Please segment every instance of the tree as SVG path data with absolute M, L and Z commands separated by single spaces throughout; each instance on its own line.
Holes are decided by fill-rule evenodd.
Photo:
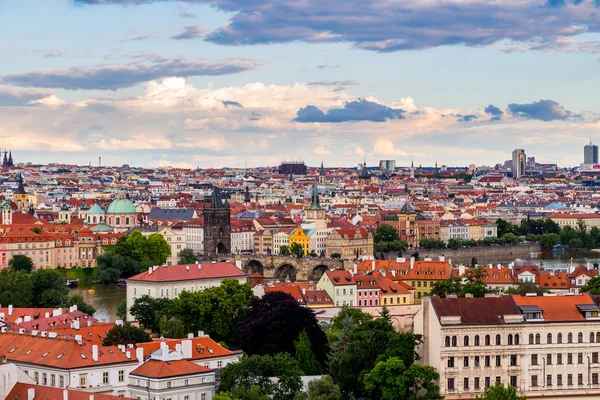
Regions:
M 295 354 L 294 358 L 297 360 L 298 365 L 305 375 L 316 375 L 320 374 L 322 369 L 313 352 L 311 348 L 311 343 L 307 334 L 304 330 L 300 335 L 298 339 L 295 343 Z
M 24 255 L 14 255 L 8 263 L 8 266 L 15 271 L 22 271 L 26 273 L 31 273 L 34 267 L 32 259 Z
M 359 308 L 356 308 L 347 306 L 343 306 L 335 317 L 331 320 L 331 329 L 343 329 L 343 325 L 348 318 L 351 321 L 352 327 L 362 324 L 363 322 L 371 320 L 373 318 L 371 315 L 364 312 Z
M 505 294 L 516 294 L 524 296 L 528 293 L 536 293 L 536 295 L 542 295 L 545 293 L 549 293 L 549 291 L 536 285 L 535 283 L 531 282 L 520 282 L 516 288 L 508 288 L 505 292 Z
M 520 241 L 519 237 L 516 235 L 512 233 L 507 233 L 501 236 L 501 240 L 506 244 L 518 244 Z
M 127 321 L 127 303 L 126 298 L 123 298 L 119 303 L 117 307 L 117 312 L 116 310 L 117 317 L 123 321 Z
M 341 392 L 339 386 L 334 383 L 330 375 L 325 375 L 318 380 L 310 381 L 308 385 L 308 393 L 307 400 L 341 400 L 342 398 Z
M 128 278 L 141 272 L 142 270 L 139 262 L 130 255 L 122 255 L 112 251 L 111 251 L 97 257 L 98 271 L 96 277 L 99 280 L 103 283 L 113 283 L 122 278 Z
M 570 249 L 576 249 L 583 248 L 583 243 L 581 239 L 577 238 L 573 238 L 569 240 L 568 244 Z
M 293 243 L 292 243 L 290 247 L 290 251 L 291 255 L 293 255 L 297 257 L 301 257 L 304 255 L 304 251 L 301 244 L 295 242 Z
M 68 289 L 65 282 L 60 274 L 53 270 L 41 269 L 31 274 L 31 289 L 34 296 L 32 296 L 32 307 L 55 308 L 60 307 L 67 302 Z
M 338 259 L 341 258 L 341 254 L 339 253 L 332 253 L 330 256 L 330 258 L 334 258 Z
M 554 233 L 550 233 L 546 234 L 542 234 L 539 239 L 541 247 L 545 250 L 549 250 L 553 248 L 556 244 L 560 243 L 560 237 L 558 234 Z
M 116 254 L 124 257 L 128 257 L 138 262 L 141 270 L 144 270 L 151 266 L 161 265 L 165 263 L 167 258 L 171 255 L 171 248 L 162 235 L 155 233 L 145 236 L 140 232 L 135 229 L 129 236 L 120 238 L 112 251 Z
M 313 250 L 311 250 L 309 254 L 310 257 L 316 257 L 318 256 L 316 252 Z
M 180 319 L 172 317 L 170 318 L 165 315 L 162 315 L 159 326 L 160 326 L 160 333 L 162 337 L 167 338 L 172 338 L 176 339 L 180 338 L 184 338 L 187 336 L 183 322 Z
M 77 310 L 78 310 L 88 315 L 93 316 L 93 314 L 97 311 L 94 307 L 89 304 L 85 302 L 84 298 L 80 295 L 76 294 L 69 297 L 65 305 L 67 306 L 76 305 L 77 305 Z
M 255 385 L 251 385 L 249 389 L 241 387 L 235 387 L 232 391 L 228 392 L 216 393 L 212 400 L 269 400 L 269 396 L 260 393 L 260 387 Z
M 42 229 L 39 227 L 32 227 L 31 230 L 32 231 L 38 234 L 41 234 L 42 233 Z
M 580 292 L 583 293 L 587 292 L 588 293 L 594 295 L 600 295 L 600 277 L 597 276 L 592 278 L 584 285 L 580 288 Z
M 450 278 L 434 283 L 431 290 L 429 294 L 432 296 L 438 296 L 444 298 L 451 294 L 461 295 L 463 289 L 463 285 L 461 277 L 450 277 Z
M 148 333 L 143 329 L 130 324 L 118 325 L 115 324 L 107 333 L 105 338 L 103 338 L 103 346 L 121 345 L 125 345 L 152 341 Z
M 496 383 L 495 385 L 485 388 L 484 394 L 480 396 L 476 396 L 476 400 L 526 400 L 526 396 L 519 396 L 515 388 L 511 386 L 506 387 L 501 383 Z
M 439 375 L 432 366 L 423 366 L 416 364 L 412 364 L 407 367 L 405 363 L 398 357 L 392 357 L 386 360 L 378 362 L 374 368 L 364 376 L 365 389 L 371 392 L 371 397 L 386 400 L 409 400 L 426 399 L 430 400 L 443 398 L 439 395 L 439 388 L 435 382 L 439 377 Z
M 159 332 L 159 323 L 161 314 L 166 305 L 171 300 L 164 298 L 156 299 L 147 295 L 143 295 L 135 300 L 130 309 L 130 314 L 139 322 L 141 326 L 154 332 Z
M 32 284 L 31 275 L 24 272 L 17 272 L 9 268 L 0 271 L 0 304 L 10 304 L 16 307 L 31 307 L 33 303 Z M 18 287 L 18 291 L 14 289 Z
M 220 379 L 218 391 L 220 393 L 226 392 L 233 393 L 241 389 L 249 391 L 254 386 L 258 387 L 259 394 L 268 396 L 269 398 L 287 400 L 293 400 L 296 393 L 302 389 L 302 383 L 300 377 L 302 373 L 295 360 L 287 354 L 278 354 L 273 356 L 267 355 L 262 356 L 254 355 L 250 356 L 246 355 L 242 356 L 238 362 L 228 364 L 220 370 Z
M 386 224 L 382 224 L 377 227 L 375 234 L 373 236 L 373 240 L 375 244 L 379 243 L 399 241 L 400 239 L 398 233 L 391 225 Z
M 197 258 L 194 253 L 192 249 L 188 248 L 182 249 L 179 255 L 180 256 L 179 260 L 179 264 L 192 264 L 196 262 Z
M 289 247 L 285 245 L 281 245 L 279 250 L 279 254 L 282 256 L 288 256 L 290 255 L 290 251 Z
M 282 292 L 268 292 L 261 299 L 253 298 L 249 311 L 239 327 L 239 335 L 241 347 L 247 355 L 273 355 L 279 353 L 295 354 L 295 342 L 304 330 L 310 340 L 312 351 L 322 368 L 326 369 L 327 357 L 329 348 L 326 336 L 319 325 L 313 310 L 303 307 L 290 295 Z

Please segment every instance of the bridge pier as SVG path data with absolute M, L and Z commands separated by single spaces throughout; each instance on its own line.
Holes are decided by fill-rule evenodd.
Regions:
M 258 271 L 267 279 L 306 281 L 318 281 L 323 273 L 328 269 L 336 269 L 353 268 L 353 263 L 348 267 L 346 261 L 338 259 L 305 257 L 299 258 L 291 256 L 243 255 L 235 255 L 235 260 L 241 262 L 242 268 L 249 276 Z

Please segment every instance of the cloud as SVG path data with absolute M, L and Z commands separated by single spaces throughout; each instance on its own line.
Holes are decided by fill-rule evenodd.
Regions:
M 485 113 L 486 113 L 493 116 L 501 116 L 503 113 L 503 111 L 497 107 L 494 106 L 490 104 L 484 109 Z
M 67 103 L 56 96 L 56 95 L 52 94 L 51 96 L 45 97 L 41 99 L 31 101 L 27 104 L 34 105 L 58 106 L 66 104 Z
M 307 85 L 312 86 L 350 86 L 359 85 L 360 83 L 359 81 L 355 80 L 323 80 L 319 81 L 312 81 L 307 83 Z
M 448 0 L 358 1 L 332 0 L 328 1 L 314 0 L 280 0 L 276 2 L 265 0 L 186 0 L 191 4 L 206 4 L 231 14 L 230 20 L 207 36 L 204 40 L 223 45 L 248 45 L 296 42 L 329 42 L 352 43 L 359 48 L 380 52 L 385 52 L 459 45 L 474 47 L 490 46 L 507 41 L 517 45 L 540 40 L 550 43 L 583 33 L 600 31 L 597 15 L 598 0 Z M 153 3 L 160 0 L 73 0 L 81 4 L 110 4 L 135 5 Z
M 210 33 L 210 30 L 199 24 L 189 25 L 185 26 L 184 31 L 178 34 L 171 37 L 171 39 L 180 40 L 187 40 L 191 39 L 202 38 L 206 36 Z
M 536 102 L 521 104 L 513 103 L 508 105 L 508 110 L 511 114 L 525 118 L 544 121 L 561 120 L 565 120 L 572 116 L 572 112 L 566 110 L 555 101 L 551 100 L 541 100 Z
M 327 156 L 332 154 L 331 151 L 326 149 L 322 146 L 317 146 L 314 151 L 316 155 Z
M 178 5 L 179 14 L 181 18 L 196 18 L 196 15 L 191 13 L 186 10 L 184 6 L 180 5 Z
M 256 69 L 261 65 L 257 60 L 247 59 L 234 59 L 227 61 L 216 62 L 205 60 L 191 60 L 184 57 L 156 59 L 150 62 L 135 62 L 124 65 L 101 65 L 93 67 L 75 67 L 64 70 L 32 72 L 0 76 L 0 84 L 25 87 L 50 88 L 60 88 L 68 90 L 114 90 L 133 86 L 140 83 L 171 76 L 187 77 L 192 76 L 215 76 L 232 74 Z
M 460 122 L 470 122 L 475 120 L 478 118 L 477 116 L 473 114 L 465 115 L 457 114 L 458 120 Z
M 35 53 L 39 53 L 43 54 L 44 58 L 58 58 L 63 57 L 67 55 L 67 51 L 51 50 L 52 51 L 44 50 L 36 50 L 32 51 Z
M 4 89 L 0 88 L 0 107 L 26 106 L 33 102 L 47 97 L 51 93 L 38 92 L 27 90 L 14 90 Z
M 239 102 L 233 101 L 223 100 L 222 103 L 225 107 L 234 107 L 243 108 L 243 107 Z
M 147 35 L 140 35 L 120 40 L 120 42 L 131 42 L 142 41 L 150 38 L 153 36 Z
M 359 99 L 352 101 L 346 102 L 343 108 L 330 108 L 326 113 L 322 111 L 317 107 L 310 105 L 298 110 L 295 121 L 304 123 L 309 122 L 330 122 L 335 123 L 353 121 L 360 121 L 383 122 L 390 119 L 400 119 L 404 118 L 404 110 L 400 109 L 395 109 L 373 102 L 363 99 Z

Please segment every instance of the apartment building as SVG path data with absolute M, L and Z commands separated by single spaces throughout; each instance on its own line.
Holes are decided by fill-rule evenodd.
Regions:
M 346 270 L 327 270 L 322 276 L 317 284 L 317 288 L 326 291 L 333 301 L 335 306 L 338 307 L 347 305 L 352 306 L 356 305 L 357 295 L 357 284 L 350 272 Z
M 415 315 L 414 333 L 423 335 L 424 342 L 419 348 L 422 363 L 433 366 L 439 373 L 440 394 L 447 400 L 472 398 L 497 382 L 512 386 L 529 399 L 547 397 L 559 399 L 582 399 L 600 395 L 600 317 L 597 296 L 583 295 L 520 296 L 500 296 L 481 298 L 454 298 L 424 297 L 422 309 Z

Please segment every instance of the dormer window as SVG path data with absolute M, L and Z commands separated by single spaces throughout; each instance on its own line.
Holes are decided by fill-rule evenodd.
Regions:
M 600 312 L 600 308 L 594 304 L 582 304 L 577 306 L 578 309 L 586 319 L 597 319 L 600 317 L 599 312 Z
M 534 320 L 542 320 L 543 322 L 543 313 L 542 309 L 535 305 L 530 305 L 532 306 L 520 306 L 519 308 L 523 315 L 524 319 L 528 321 Z

